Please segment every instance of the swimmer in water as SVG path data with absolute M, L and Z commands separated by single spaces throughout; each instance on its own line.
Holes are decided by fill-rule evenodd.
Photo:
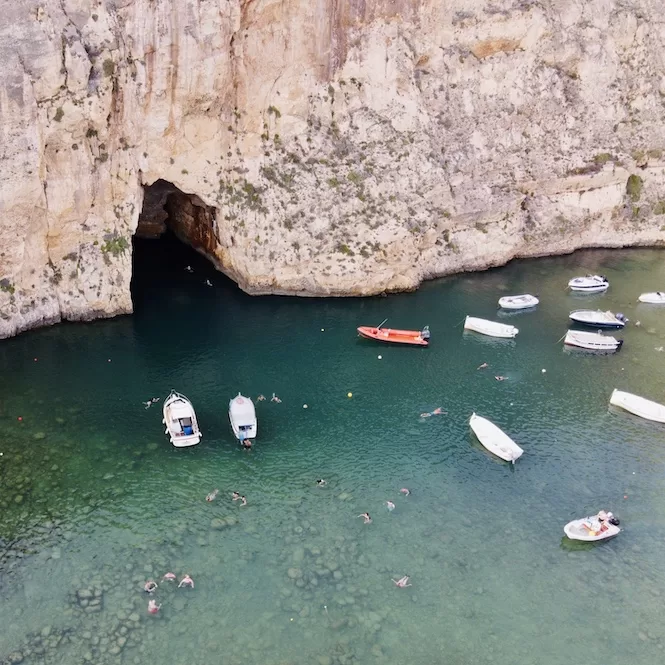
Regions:
M 144 588 L 144 589 L 147 593 L 151 593 L 155 591 L 158 587 L 158 585 L 152 580 L 150 580 L 145 583 Z
M 390 502 L 389 500 L 385 502 L 385 506 L 386 505 L 388 510 L 392 512 L 395 508 L 395 504 L 391 501 Z
M 176 576 L 175 574 L 171 572 L 167 572 L 163 577 L 163 580 L 171 581 L 175 581 L 176 580 Z
M 219 492 L 219 489 L 215 489 L 213 492 L 209 493 L 206 497 L 206 501 L 208 502 L 212 502 L 216 497 Z
M 262 394 L 261 394 L 257 397 L 257 401 L 265 401 L 266 399 L 264 395 Z
M 184 586 L 189 586 L 194 589 L 194 583 L 192 578 L 187 574 L 185 574 L 185 575 L 178 585 L 178 589 Z
M 205 285 L 210 287 L 213 286 L 211 281 L 208 279 L 206 279 L 204 283 Z
M 252 444 L 250 438 L 246 438 L 241 441 L 241 447 L 245 449 L 250 449 L 252 448 Z
M 272 402 L 281 403 L 282 400 L 279 397 L 278 398 L 274 392 L 273 393 L 270 401 Z
M 488 367 L 488 363 L 486 362 L 483 363 L 477 367 L 477 370 L 484 369 Z
M 507 379 L 507 377 L 499 375 L 494 377 L 497 381 L 503 381 Z
M 326 480 L 322 479 L 318 479 L 316 482 L 317 485 L 323 487 L 321 486 L 325 486 L 327 484 Z
M 148 612 L 151 614 L 157 614 L 159 611 L 162 605 L 157 605 L 156 601 L 154 599 L 150 599 L 148 605 Z
M 241 503 L 241 507 L 247 505 L 247 501 L 245 496 L 244 495 L 240 497 Z
M 232 494 L 232 500 L 235 501 L 240 499 L 241 497 L 238 492 L 234 491 Z
M 400 493 L 404 494 L 405 496 L 409 496 L 410 494 L 410 490 L 406 488 L 401 488 L 400 491 Z
M 440 415 L 448 413 L 444 411 L 443 412 L 442 407 L 439 407 L 430 412 L 421 413 L 419 417 L 424 418 L 430 417 L 434 415 Z
M 360 518 L 361 516 L 364 520 L 364 524 L 369 524 L 373 521 L 372 520 L 370 516 L 367 512 L 357 516 Z
M 194 272 L 191 266 L 189 265 L 188 264 L 185 268 L 185 272 L 186 271 L 190 273 L 192 273 Z
M 410 578 L 409 576 L 404 576 L 397 580 L 392 579 L 392 580 L 397 587 L 404 588 L 412 586 L 412 585 L 408 583 Z

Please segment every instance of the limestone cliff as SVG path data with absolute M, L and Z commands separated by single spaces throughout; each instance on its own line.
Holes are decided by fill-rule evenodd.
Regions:
M 4 3 L 0 35 L 0 337 L 60 319 L 87 319 L 130 311 L 131 244 L 146 197 L 150 199 L 140 225 L 146 233 L 159 233 L 167 210 L 176 231 L 205 253 L 247 292 L 307 295 L 359 295 L 413 288 L 428 277 L 502 264 L 514 257 L 568 252 L 580 247 L 661 244 L 665 221 L 664 100 L 665 6 L 658 0 L 15 0 Z

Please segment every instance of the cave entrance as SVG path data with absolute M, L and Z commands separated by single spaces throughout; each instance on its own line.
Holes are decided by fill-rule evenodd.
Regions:
M 154 297 L 156 288 L 163 291 L 165 287 L 179 287 L 185 280 L 190 282 L 193 274 L 198 281 L 218 280 L 221 276 L 214 266 L 214 253 L 218 244 L 215 235 L 215 209 L 205 204 L 198 196 L 184 192 L 170 182 L 159 179 L 154 184 L 144 187 L 144 202 L 133 241 L 132 295 L 135 311 L 147 298 Z

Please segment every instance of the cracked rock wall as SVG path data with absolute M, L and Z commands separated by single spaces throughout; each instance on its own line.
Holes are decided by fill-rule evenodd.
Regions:
M 4 3 L 0 40 L 0 337 L 62 319 L 81 320 L 130 312 L 131 240 L 143 205 L 144 186 L 163 179 L 186 193 L 183 219 L 197 219 L 193 243 L 248 292 L 305 295 L 360 295 L 415 288 L 423 278 L 499 265 L 515 257 L 561 253 L 588 246 L 660 245 L 665 237 L 665 126 L 665 6 L 658 0 L 15 0 Z

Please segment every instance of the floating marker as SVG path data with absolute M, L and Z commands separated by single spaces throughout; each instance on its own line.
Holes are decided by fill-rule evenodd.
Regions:
M 382 355 L 379 355 L 377 356 L 380 361 L 382 359 Z
M 321 328 L 321 332 L 322 332 L 326 329 L 323 328 Z
M 543 368 L 541 371 L 542 373 L 546 373 L 547 370 Z
M 308 407 L 307 403 L 306 405 L 305 403 L 303 406 L 303 409 L 307 409 Z
M 353 396 L 351 392 L 348 392 L 347 395 L 348 398 L 351 398 Z

